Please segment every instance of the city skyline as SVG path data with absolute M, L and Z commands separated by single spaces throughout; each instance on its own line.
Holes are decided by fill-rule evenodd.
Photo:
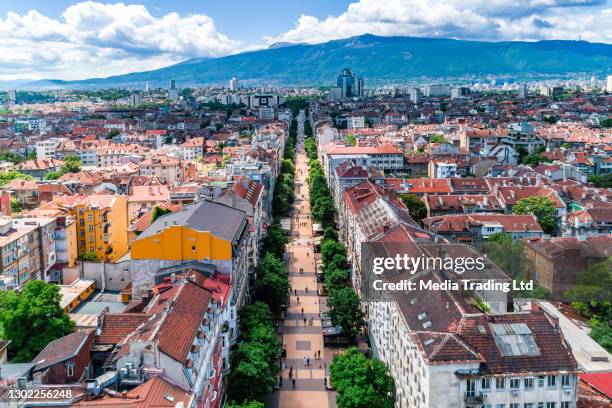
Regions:
M 171 6 L 158 1 L 139 1 L 122 3 L 58 1 L 52 3 L 37 1 L 18 2 L 10 1 L 0 5 L 0 48 L 4 57 L 0 65 L 0 80 L 31 79 L 79 79 L 108 76 L 160 68 L 193 58 L 219 57 L 256 49 L 264 49 L 277 42 L 317 43 L 369 33 L 386 36 L 442 37 L 483 41 L 564 39 L 608 43 L 612 42 L 612 30 L 606 22 L 612 15 L 612 7 L 609 0 L 518 1 L 469 2 L 459 1 L 442 3 L 436 0 L 398 0 L 384 3 L 378 0 L 328 2 L 318 1 L 280 3 L 272 1 L 257 6 L 241 1 L 218 4 L 187 1 Z

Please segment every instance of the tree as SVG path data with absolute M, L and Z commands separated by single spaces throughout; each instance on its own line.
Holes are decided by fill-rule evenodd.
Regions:
M 333 291 L 340 288 L 345 287 L 348 281 L 348 273 L 346 270 L 336 269 L 331 269 L 325 272 L 325 283 L 329 291 Z
M 258 301 L 252 304 L 243 306 L 239 311 L 239 319 L 238 328 L 240 333 L 248 335 L 255 327 L 261 325 L 272 326 L 272 317 L 268 305 L 262 302 Z
M 590 334 L 592 338 L 609 352 L 612 353 L 612 328 L 608 322 L 600 320 L 596 317 L 593 317 L 590 321 L 590 326 L 591 330 Z
M 230 399 L 241 403 L 245 401 L 263 401 L 272 388 L 276 381 L 275 372 L 271 371 L 264 346 L 260 344 L 251 342 L 247 342 L 239 345 L 237 350 L 232 354 L 232 369 L 228 377 L 229 386 L 228 391 Z
M 368 359 L 355 347 L 351 347 L 343 353 L 334 358 L 330 366 L 330 376 L 332 384 L 337 391 L 336 401 L 339 408 L 393 408 L 395 403 L 395 383 L 386 366 L 380 360 Z
M 496 265 L 511 278 L 516 278 L 520 276 L 525 276 L 527 272 L 529 263 L 524 251 L 524 244 L 522 240 L 514 240 L 510 234 L 506 233 L 497 233 L 492 235 L 484 242 L 480 246 L 480 251 L 487 255 L 487 258 Z
M 79 261 L 88 262 L 99 262 L 101 261 L 97 253 L 93 252 L 85 252 L 80 254 L 79 253 L 78 259 Z
M 577 279 L 578 283 L 572 288 L 565 292 L 565 297 L 572 301 L 576 309 L 588 316 L 600 316 L 607 321 L 612 319 L 612 260 L 607 258 L 604 262 L 590 263 L 583 271 L 579 273 Z
M 445 135 L 438 134 L 436 135 L 434 135 L 429 138 L 429 143 L 445 144 L 449 144 L 449 141 L 443 136 Z
M 32 176 L 21 173 L 17 171 L 10 171 L 6 172 L 0 172 L 0 187 L 15 179 L 29 180 L 33 180 L 34 178 Z
M 120 130 L 116 128 L 111 128 L 108 134 L 108 139 L 111 139 L 121 134 Z
M 593 183 L 596 187 L 603 188 L 612 188 L 612 173 L 607 173 L 609 174 L 601 175 L 589 175 L 586 180 L 590 183 Z
M 410 215 L 416 222 L 420 224 L 422 219 L 427 216 L 427 209 L 424 203 L 414 194 L 400 194 L 399 196 L 408 209 Z
M 232 401 L 225 407 L 229 408 L 264 408 L 264 403 L 257 401 L 246 401 L 241 404 L 237 404 L 236 402 Z
M 323 226 L 329 226 L 334 224 L 335 208 L 331 198 L 329 196 L 323 197 L 315 201 L 312 207 L 312 214 L 314 219 L 322 223 Z
M 289 288 L 288 276 L 283 262 L 271 254 L 267 254 L 258 266 L 258 275 L 255 284 L 255 295 L 257 299 L 263 301 L 269 306 L 271 311 L 279 313 L 286 301 Z
M 266 234 L 261 241 L 261 253 L 265 254 L 269 253 L 273 255 L 279 259 L 283 259 L 285 251 L 285 247 L 287 239 L 286 234 L 278 223 L 273 223 L 268 229 Z
M 74 323 L 60 306 L 61 295 L 58 286 L 39 280 L 32 280 L 27 282 L 21 292 L 13 291 L 0 292 L 0 326 L 3 330 L 5 338 L 12 341 L 9 347 L 17 352 L 13 362 L 29 362 L 50 342 L 71 333 L 74 328 Z
M 338 232 L 335 228 L 331 227 L 328 227 L 324 229 L 323 240 L 329 240 L 338 241 L 339 237 Z
M 364 314 L 361 308 L 361 303 L 359 298 L 352 288 L 346 287 L 330 291 L 329 301 L 328 302 L 330 307 L 329 311 L 329 315 L 333 323 L 338 325 L 342 328 L 343 334 L 349 338 L 353 338 L 364 325 Z
M 172 213 L 172 210 L 167 208 L 159 207 L 159 206 L 154 208 L 152 214 L 151 219 L 151 223 L 152 223 L 160 217 L 164 215 L 166 215 Z
M 513 214 L 531 214 L 535 215 L 544 232 L 548 234 L 554 234 L 557 222 L 556 217 L 557 211 L 554 203 L 550 198 L 543 196 L 532 196 L 519 200 L 513 208 Z
M 295 172 L 295 166 L 292 160 L 284 159 L 281 162 L 281 172 L 289 174 L 294 174 Z
M 15 197 L 11 197 L 10 201 L 11 211 L 11 212 L 15 213 L 19 213 L 20 212 L 23 210 L 23 204 Z
M 524 164 L 533 167 L 537 167 L 540 163 L 545 162 L 551 162 L 551 160 L 547 158 L 542 156 L 538 153 L 534 153 L 526 156 L 522 158 L 522 164 Z
M 321 244 L 321 255 L 324 266 L 327 266 L 333 260 L 334 256 L 338 254 L 346 257 L 346 251 L 343 245 L 336 241 L 332 240 L 324 240 Z

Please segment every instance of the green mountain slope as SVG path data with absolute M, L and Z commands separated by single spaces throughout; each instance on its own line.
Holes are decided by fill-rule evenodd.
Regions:
M 234 75 L 242 81 L 273 82 L 281 84 L 331 84 L 341 68 L 349 67 L 368 80 L 408 80 L 424 76 L 432 78 L 474 75 L 505 74 L 517 76 L 532 74 L 565 74 L 575 72 L 590 72 L 604 74 L 612 72 L 612 45 L 575 41 L 505 42 L 486 42 L 405 37 L 379 37 L 371 34 L 314 45 L 291 45 L 239 54 L 220 58 L 193 60 L 156 70 L 98 79 L 62 82 L 62 86 L 95 86 L 138 85 L 147 81 L 155 85 L 166 85 L 168 80 L 174 79 L 182 85 L 195 84 L 225 83 Z

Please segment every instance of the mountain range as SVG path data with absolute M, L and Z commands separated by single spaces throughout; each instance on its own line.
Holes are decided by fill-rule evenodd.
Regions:
M 258 84 L 271 83 L 286 85 L 313 85 L 332 84 L 341 69 L 349 67 L 368 82 L 387 81 L 407 81 L 423 78 L 440 78 L 495 75 L 505 75 L 517 77 L 535 75 L 566 75 L 572 73 L 608 74 L 612 72 L 612 45 L 582 41 L 492 42 L 406 37 L 384 37 L 368 34 L 319 44 L 301 44 L 279 43 L 265 49 L 216 58 L 198 58 L 155 70 L 108 77 L 74 81 L 45 80 L 26 83 L 21 87 L 59 87 L 76 88 L 124 86 L 142 87 L 146 81 L 155 86 L 166 86 L 170 79 L 175 79 L 180 86 L 215 84 L 226 84 L 231 77 L 238 77 L 242 83 Z

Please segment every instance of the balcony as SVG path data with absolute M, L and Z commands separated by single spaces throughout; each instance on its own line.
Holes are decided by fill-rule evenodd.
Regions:
M 464 397 L 464 401 L 466 405 L 482 405 L 483 403 L 483 398 L 482 394 L 477 395 L 473 393 L 465 393 Z

